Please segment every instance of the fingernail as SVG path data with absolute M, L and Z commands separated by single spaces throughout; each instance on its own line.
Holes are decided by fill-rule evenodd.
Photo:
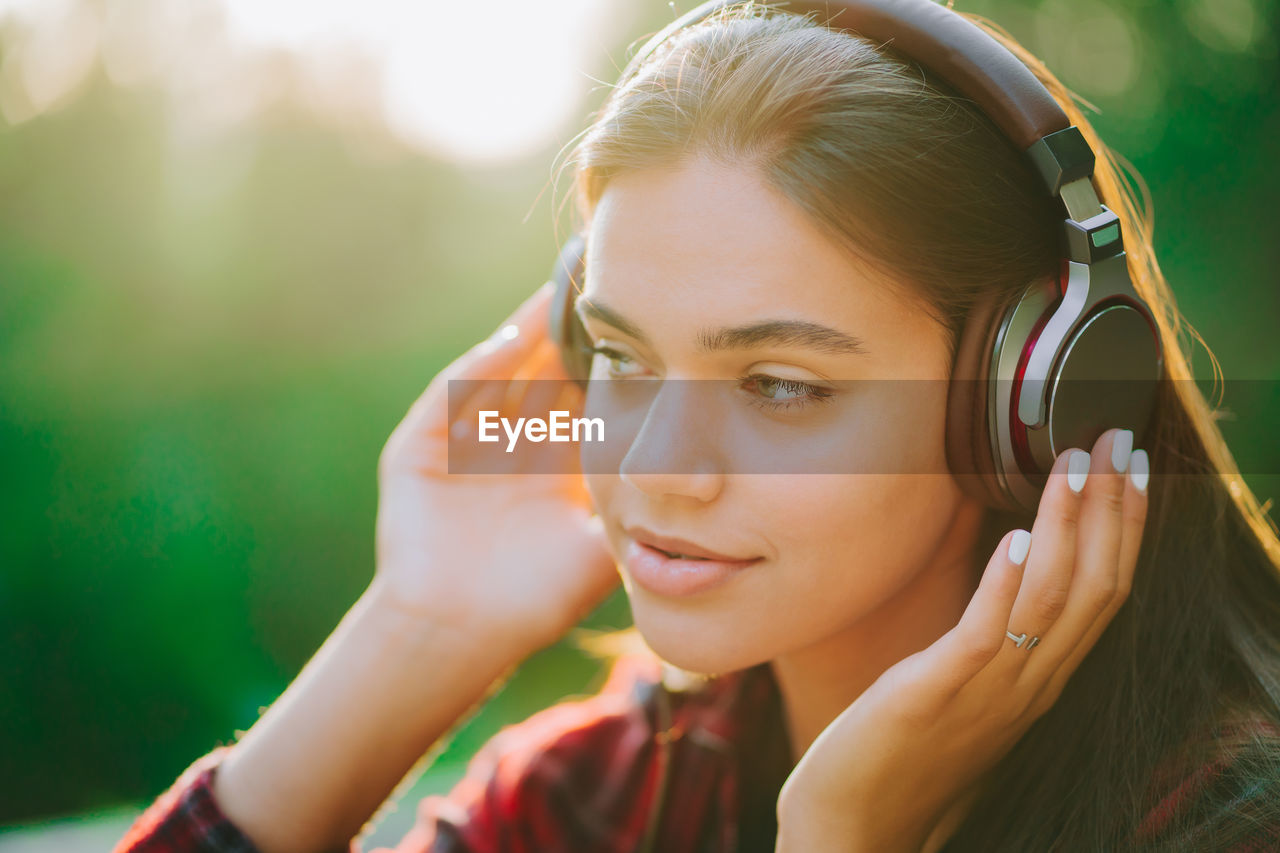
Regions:
M 1083 490 L 1089 471 L 1091 463 L 1091 457 L 1088 452 L 1081 450 L 1074 450 L 1068 461 L 1068 471 L 1067 478 L 1069 487 L 1077 494 Z
M 1031 533 L 1023 529 L 1014 530 L 1010 543 L 1008 551 L 1008 557 L 1011 562 L 1015 564 L 1020 565 L 1025 561 L 1031 544 Z
M 519 325 L 509 322 L 494 332 L 487 338 L 480 342 L 478 346 L 478 352 L 482 355 L 490 354 L 505 343 L 514 339 L 520 334 Z
M 1145 450 L 1140 449 L 1132 451 L 1129 474 L 1132 482 L 1139 492 L 1145 493 L 1147 488 L 1149 476 L 1149 463 L 1148 456 Z
M 493 352 L 505 343 L 514 339 L 519 336 L 519 325 L 512 323 L 508 323 L 495 331 L 488 337 L 479 343 L 477 349 L 480 354 L 485 355 Z
M 1114 440 L 1111 453 L 1111 462 L 1114 470 L 1119 473 L 1123 473 L 1127 468 L 1132 450 L 1133 435 L 1131 430 L 1125 429 L 1117 433 Z

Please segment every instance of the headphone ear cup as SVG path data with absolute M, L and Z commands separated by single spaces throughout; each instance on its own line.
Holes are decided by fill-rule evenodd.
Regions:
M 561 247 L 550 278 L 555 286 L 550 307 L 550 334 L 560 352 L 561 359 L 568 376 L 585 390 L 591 366 L 590 340 L 574 309 L 575 299 L 582 289 L 585 264 L 585 235 L 576 232 Z
M 1035 514 L 1046 476 L 1058 454 L 1069 446 L 1090 448 L 1102 433 L 1115 426 L 1133 429 L 1135 441 L 1144 441 L 1154 415 L 1157 391 L 1163 363 L 1159 335 L 1144 303 L 1138 302 L 1123 266 L 1123 254 L 1091 266 L 1063 261 L 1057 280 L 1034 281 L 1011 303 L 998 306 L 986 301 L 974 306 L 962 330 L 948 397 L 946 448 L 948 463 L 963 491 L 983 502 L 1004 510 Z M 1040 424 L 1025 427 L 1018 408 L 1024 394 L 1044 394 Z M 1038 355 L 1045 346 L 1045 330 L 1052 327 L 1066 309 L 1071 331 L 1059 333 L 1048 356 Z M 1049 366 L 1031 370 L 1027 364 L 1036 359 Z M 1099 293 L 1091 302 L 1081 302 L 1084 293 Z
M 946 456 L 949 469 L 963 491 L 983 504 L 1005 510 L 1021 509 L 1002 489 L 994 460 L 992 438 L 992 413 L 990 409 L 990 371 L 995 339 L 1008 308 L 993 298 L 987 298 L 974 305 L 963 324 L 958 341 L 948 390 L 945 439 Z

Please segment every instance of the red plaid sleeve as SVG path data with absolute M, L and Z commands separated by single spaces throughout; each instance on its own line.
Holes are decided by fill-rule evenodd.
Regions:
M 256 847 L 221 811 L 212 795 L 212 779 L 218 765 L 230 747 L 222 746 L 199 758 L 134 822 L 125 836 L 114 848 L 113 853 L 259 853 Z
M 602 690 L 586 699 L 560 702 L 498 732 L 473 757 L 462 780 L 446 795 L 427 796 L 418 804 L 416 824 L 394 849 L 379 848 L 370 853 L 603 853 L 633 852 L 639 845 L 656 784 L 657 750 L 646 706 L 635 691 L 661 680 L 657 662 L 638 658 L 622 658 L 616 661 Z
M 447 796 L 428 796 L 419 804 L 416 824 L 392 852 L 382 847 L 370 853 L 497 853 L 611 853 L 634 850 L 640 840 L 655 784 L 656 756 L 652 722 L 638 692 L 661 681 L 661 669 L 655 658 L 625 657 L 616 661 L 601 691 L 583 700 L 561 702 L 499 732 L 470 761 L 466 775 Z M 134 823 L 112 853 L 261 853 L 220 809 L 212 794 L 212 781 L 220 762 L 231 747 L 223 745 L 196 760 Z M 362 853 L 359 841 L 354 839 L 343 853 Z

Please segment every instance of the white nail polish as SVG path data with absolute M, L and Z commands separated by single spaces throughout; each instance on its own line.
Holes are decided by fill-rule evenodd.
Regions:
M 1119 473 L 1124 473 L 1129 463 L 1133 442 L 1133 434 L 1131 430 L 1124 429 L 1117 433 L 1114 439 L 1111 454 L 1111 462 L 1114 470 Z
M 1139 492 L 1145 493 L 1148 484 L 1149 474 L 1149 461 L 1146 451 L 1139 449 L 1132 452 L 1129 475 L 1132 482 Z
M 1067 479 L 1069 487 L 1078 494 L 1082 491 L 1086 482 L 1091 463 L 1091 457 L 1088 452 L 1081 450 L 1074 450 L 1068 461 L 1068 468 Z
M 1031 543 L 1031 533 L 1023 529 L 1019 529 L 1014 531 L 1009 544 L 1008 555 L 1009 560 L 1015 564 L 1019 565 L 1023 564 L 1026 559 Z

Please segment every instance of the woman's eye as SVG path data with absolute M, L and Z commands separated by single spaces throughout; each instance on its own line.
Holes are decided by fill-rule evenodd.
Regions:
M 752 404 L 767 411 L 797 411 L 819 403 L 830 402 L 835 391 L 814 384 L 774 377 L 762 374 L 751 374 L 740 381 L 749 386 Z
M 593 359 L 597 355 L 601 356 L 609 362 L 609 376 L 614 377 L 631 374 L 622 374 L 616 369 L 616 365 L 620 363 L 632 363 L 630 357 L 610 347 L 602 345 L 592 345 L 594 346 L 584 348 L 587 353 L 591 354 Z
M 765 411 L 780 412 L 795 412 L 815 404 L 831 401 L 835 391 L 814 384 L 775 377 L 763 374 L 751 374 L 739 380 L 740 386 L 747 390 L 749 403 Z M 595 345 L 583 349 L 593 356 L 598 355 L 610 362 L 608 376 L 613 377 L 636 375 L 632 373 L 620 373 L 617 364 L 635 364 L 630 357 L 610 347 L 603 345 Z

